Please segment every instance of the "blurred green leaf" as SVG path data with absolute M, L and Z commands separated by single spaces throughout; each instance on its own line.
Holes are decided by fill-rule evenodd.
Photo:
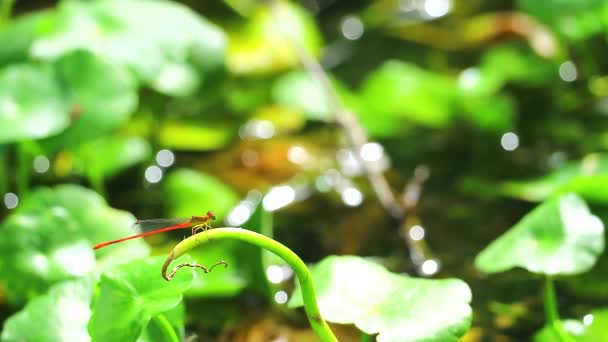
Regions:
M 12 19 L 9 25 L 3 26 L 0 30 L 0 46 L 3 46 L 0 50 L 0 67 L 11 63 L 20 63 L 29 58 L 30 48 L 33 41 L 45 30 L 45 25 L 52 17 L 54 12 L 49 10 L 30 13 Z
M 604 27 L 601 18 L 602 9 L 606 9 L 606 2 L 603 0 L 552 0 L 546 1 L 524 0 L 518 0 L 517 3 L 519 8 L 523 11 L 537 18 L 542 22 L 549 26 L 553 31 L 566 38 L 575 41 L 585 39 L 592 35 L 601 32 Z
M 157 90 L 172 95 L 181 95 L 192 90 L 189 86 L 184 90 L 184 84 L 202 76 L 198 71 L 205 73 L 212 72 L 223 66 L 226 40 L 221 30 L 183 5 L 168 1 L 112 0 L 108 1 L 63 1 L 57 9 L 54 20 L 46 32 L 35 41 L 31 49 L 32 56 L 44 59 L 55 59 L 75 49 L 85 49 L 123 66 L 130 66 L 143 81 L 149 84 Z
M 135 341 L 151 318 L 175 307 L 182 301 L 182 295 L 190 286 L 195 276 L 194 269 L 186 268 L 181 270 L 170 283 L 161 278 L 161 269 L 165 256 L 151 258 L 134 260 L 128 263 L 118 265 L 102 273 L 99 283 L 99 295 L 93 306 L 93 313 L 89 322 L 88 330 L 93 340 L 102 341 Z
M 0 143 L 6 143 L 29 139 L 37 139 L 46 137 L 59 132 L 68 126 L 69 122 L 68 108 L 64 101 L 62 92 L 50 69 L 44 67 L 28 65 L 12 65 L 0 71 Z
M 390 134 L 397 133 L 404 125 L 399 122 L 409 122 L 433 128 L 440 128 L 448 126 L 453 117 L 452 108 L 457 101 L 458 91 L 455 81 L 442 75 L 430 72 L 413 65 L 398 61 L 388 61 L 367 77 L 362 86 L 361 91 L 362 110 L 360 114 L 363 124 L 375 135 Z M 385 126 L 379 126 L 383 129 L 391 129 L 390 133 L 381 131 L 375 123 L 376 121 L 389 123 Z
M 575 192 L 590 202 L 594 202 L 604 204 L 608 203 L 608 155 L 602 154 L 590 154 L 581 160 L 568 163 L 546 175 L 535 179 L 519 181 L 508 181 L 501 183 L 497 189 L 501 194 L 518 198 L 530 201 L 541 201 L 555 194 L 569 192 Z
M 304 71 L 294 71 L 281 76 L 275 83 L 272 90 L 273 98 L 279 105 L 290 106 L 301 110 L 313 119 L 322 120 L 333 120 L 334 114 L 330 108 L 327 100 L 327 96 L 316 82 Z
M 5 322 L 1 337 L 2 342 L 37 341 L 58 341 L 87 342 L 91 340 L 87 331 L 87 324 L 91 315 L 90 303 L 92 295 L 92 280 L 84 278 L 79 280 L 62 282 L 53 286 L 46 294 L 32 300 L 20 311 L 8 318 Z
M 109 63 L 85 51 L 75 51 L 60 58 L 54 64 L 58 80 L 67 96 L 67 101 L 74 117 L 69 127 L 62 133 L 41 142 L 43 148 L 52 152 L 61 148 L 74 147 L 83 142 L 105 135 L 126 121 L 136 108 L 138 99 L 136 84 L 127 69 Z
M 480 74 L 477 82 L 473 82 L 472 86 L 469 90 L 479 93 L 489 94 L 494 93 L 507 82 L 511 82 L 523 84 L 531 86 L 540 86 L 556 81 L 558 76 L 557 67 L 552 60 L 544 59 L 536 54 L 528 47 L 524 45 L 514 44 L 502 44 L 484 53 L 483 57 L 478 70 Z
M 564 329 L 568 334 L 578 342 L 585 342 L 608 341 L 608 331 L 605 326 L 608 326 L 608 309 L 598 309 L 591 312 L 592 319 L 591 323 L 583 323 L 585 322 L 570 319 L 561 321 Z M 544 326 L 534 337 L 534 342 L 561 342 L 561 339 L 555 334 L 554 329 L 550 326 Z
M 115 136 L 105 137 L 83 145 L 76 151 L 76 155 L 80 162 L 84 173 L 90 176 L 102 179 L 114 175 L 123 170 L 149 158 L 151 154 L 151 147 L 147 140 L 137 137 L 119 136 Z
M 335 114 L 332 110 L 328 101 L 328 95 L 324 92 L 322 87 L 306 72 L 301 70 L 293 71 L 281 76 L 274 84 L 272 90 L 272 94 L 274 101 L 281 105 L 300 110 L 304 113 L 311 119 L 315 120 L 332 121 Z M 356 101 L 354 97 L 346 87 L 336 80 L 332 80 L 333 87 L 347 107 Z
M 213 211 L 219 219 L 224 217 L 234 206 L 239 200 L 238 194 L 232 189 L 216 178 L 206 174 L 192 170 L 186 169 L 180 169 L 169 174 L 165 183 L 165 190 L 167 203 L 169 206 L 169 213 L 171 217 L 190 217 L 193 215 L 203 215 L 209 210 Z
M 260 108 L 251 116 L 251 120 L 260 120 L 272 123 L 275 135 L 285 135 L 296 132 L 303 128 L 306 124 L 306 116 L 298 110 L 283 106 L 265 106 Z
M 575 274 L 587 271 L 594 265 L 598 257 L 604 251 L 604 226 L 600 219 L 592 214 L 583 200 L 574 194 L 566 194 L 548 200 L 537 207 L 521 219 L 517 224 L 486 247 L 475 259 L 475 266 L 482 271 L 488 273 L 502 272 L 518 266 L 526 269 L 531 272 L 551 275 L 560 274 Z
M 376 337 L 379 342 L 398 341 L 457 341 L 468 329 L 471 323 L 472 310 L 469 304 L 471 300 L 471 291 L 466 283 L 457 279 L 434 280 L 413 278 L 392 273 L 379 265 L 354 256 L 330 256 L 323 260 L 312 269 L 321 314 L 328 321 L 340 324 L 354 323 L 358 328 L 369 334 L 380 334 Z M 294 293 L 289 305 L 295 307 L 302 305 L 299 286 Z
M 196 151 L 213 150 L 225 147 L 228 143 L 232 141 L 236 134 L 236 127 L 230 123 L 224 122 L 200 122 L 200 120 L 191 120 L 189 121 L 183 120 L 181 121 L 171 121 L 163 123 L 158 133 L 159 144 L 166 148 L 181 150 L 191 150 Z
M 102 197 L 90 190 L 74 185 L 62 185 L 53 189 L 43 188 L 31 193 L 3 223 L 1 228 L 3 232 L 0 236 L 0 280 L 9 290 L 7 294 L 10 300 L 19 301 L 41 294 L 52 284 L 70 278 L 84 276 L 96 267 L 94 253 L 91 247 L 93 243 L 129 234 L 129 228 L 134 220 L 131 214 L 108 207 Z M 101 251 L 97 254 L 105 258 L 104 263 L 114 263 L 147 254 L 149 250 L 142 241 L 130 244 L 128 251 L 124 246 L 111 250 Z
M 514 101 L 510 97 L 498 94 L 493 96 L 465 96 L 462 100 L 463 110 L 460 114 L 464 119 L 472 123 L 481 130 L 502 133 L 512 128 L 514 119 L 515 107 Z
M 229 69 L 235 74 L 253 74 L 277 72 L 299 64 L 294 46 L 294 42 L 309 51 L 313 55 L 318 55 L 321 49 L 321 35 L 310 13 L 291 2 L 285 1 L 277 1 L 276 6 L 278 13 L 276 17 L 266 5 L 259 5 L 249 18 L 246 25 L 240 29 L 230 33 L 230 44 L 227 59 Z
M 224 0 L 223 2 L 225 3 L 233 9 L 240 14 L 244 16 L 247 16 L 251 14 L 259 4 L 257 0 Z

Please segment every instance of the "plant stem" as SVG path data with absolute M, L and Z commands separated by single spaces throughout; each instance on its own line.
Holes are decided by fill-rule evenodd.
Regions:
M 0 146 L 0 196 L 4 195 L 8 191 L 9 185 L 9 178 L 8 155 L 7 157 L 8 151 L 6 146 Z
M 152 317 L 152 319 L 156 324 L 161 331 L 163 332 L 166 337 L 166 341 L 173 342 L 179 342 L 180 340 L 175 331 L 167 319 L 163 314 L 159 314 L 157 315 Z
M 163 266 L 162 273 L 163 277 L 167 279 L 166 272 L 168 267 L 173 260 L 181 256 L 190 250 L 211 240 L 216 241 L 222 239 L 232 239 L 246 242 L 267 250 L 279 256 L 289 264 L 297 276 L 300 285 L 305 311 L 312 328 L 318 336 L 322 342 L 333 342 L 338 341 L 326 322 L 321 315 L 317 304 L 315 291 L 311 275 L 308 269 L 302 260 L 295 253 L 285 246 L 278 242 L 264 235 L 255 232 L 240 228 L 227 227 L 211 229 L 203 234 L 197 234 L 182 241 L 176 245 L 167 258 Z
M 26 196 L 29 188 L 29 184 L 31 167 L 31 159 L 29 146 L 27 141 L 22 141 L 17 144 L 16 152 L 17 154 L 17 177 L 16 181 L 18 196 L 21 197 Z
M 306 49 L 300 42 L 285 34 L 284 38 L 290 42 L 301 65 L 313 80 L 317 82 L 328 104 L 330 110 L 335 116 L 335 121 L 342 129 L 348 140 L 355 157 L 361 165 L 374 193 L 383 209 L 395 220 L 404 224 L 411 208 L 407 208 L 396 198 L 390 185 L 383 172 L 364 161 L 360 153 L 361 149 L 368 143 L 368 137 L 365 130 L 358 120 L 357 116 L 344 105 L 331 81 L 330 77 L 321 64 Z M 413 240 L 409 234 L 401 234 L 412 255 L 420 255 L 422 260 L 431 259 L 433 254 L 429 247 L 420 240 Z M 278 27 L 283 27 L 286 20 L 280 7 L 280 1 L 272 0 L 267 3 L 275 18 Z M 416 264 L 417 260 L 411 260 Z
M 553 280 L 550 276 L 546 276 L 545 279 L 544 302 L 545 313 L 547 322 L 554 330 L 557 335 L 562 342 L 575 342 L 573 338 L 565 332 L 561 323 L 558 312 L 557 305 L 557 301 L 554 288 Z
M 361 335 L 361 342 L 373 342 L 374 340 L 372 335 L 364 332 L 362 330 Z

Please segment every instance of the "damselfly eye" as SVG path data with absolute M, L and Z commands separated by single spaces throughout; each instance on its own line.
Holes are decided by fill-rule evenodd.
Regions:
M 208 211 L 207 214 L 207 216 L 213 220 L 216 220 L 216 216 L 210 211 Z

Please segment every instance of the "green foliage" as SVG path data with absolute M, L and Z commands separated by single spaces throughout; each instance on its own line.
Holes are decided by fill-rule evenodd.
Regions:
M 43 138 L 58 133 L 69 125 L 68 107 L 64 101 L 59 85 L 50 69 L 44 66 L 18 65 L 13 65 L 0 71 L 0 143 L 14 142 L 22 140 Z
M 57 80 L 66 96 L 65 100 L 71 111 L 72 121 L 69 127 L 58 135 L 41 142 L 42 147 L 51 153 L 61 148 L 68 148 L 107 134 L 126 121 L 135 109 L 138 97 L 135 82 L 127 69 L 108 62 L 88 52 L 82 51 L 77 51 L 63 56 L 54 63 L 56 70 Z
M 92 178 L 96 178 L 100 179 L 115 175 L 121 171 L 145 160 L 149 158 L 151 154 L 151 148 L 147 140 L 139 137 L 117 136 L 108 136 L 83 145 L 79 147 L 76 153 L 77 157 L 80 162 L 83 173 Z
M 604 204 L 608 203 L 608 161 L 608 157 L 604 154 L 591 154 L 579 161 L 570 162 L 551 172 L 545 175 L 535 179 L 524 181 L 507 181 L 502 183 L 500 189 L 500 193 L 530 201 L 541 201 L 555 194 L 569 192 L 575 192 L 589 201 Z
M 190 287 L 195 275 L 193 269 L 185 269 L 178 273 L 171 282 L 167 282 L 159 276 L 164 257 L 154 257 L 156 258 L 140 259 L 126 263 L 105 271 L 102 275 L 98 285 L 99 293 L 93 304 L 93 313 L 88 325 L 88 330 L 93 340 L 103 341 L 110 340 L 131 341 L 137 338 L 151 318 L 174 308 L 181 302 L 183 293 Z
M 224 217 L 227 213 L 238 201 L 238 195 L 229 187 L 216 178 L 206 174 L 192 170 L 186 169 L 173 171 L 169 176 L 165 184 L 165 190 L 170 208 L 170 216 L 175 217 L 189 217 L 196 213 L 203 214 L 212 209 L 216 216 L 220 218 Z
M 450 78 L 427 71 L 413 65 L 397 61 L 390 61 L 385 63 L 369 76 L 362 85 L 361 94 L 364 109 L 360 113 L 363 124 L 369 129 L 372 134 L 399 133 L 388 131 L 391 129 L 395 130 L 402 129 L 408 121 L 435 128 L 446 127 L 452 119 L 453 114 L 451 110 L 457 99 L 458 93 L 454 81 Z M 382 120 L 377 119 L 382 116 Z
M 494 241 L 481 252 L 475 259 L 475 265 L 482 271 L 488 273 L 502 272 L 518 266 L 526 269 L 531 272 L 549 275 L 566 274 L 575 274 L 587 271 L 594 265 L 598 257 L 604 251 L 604 226 L 600 219 L 592 214 L 583 200 L 574 194 L 566 194 L 548 200 L 529 213 L 508 231 Z
M 539 86 L 557 80 L 554 62 L 543 58 L 535 54 L 527 47 L 516 44 L 504 44 L 488 50 L 483 56 L 479 68 L 480 75 L 479 81 L 475 83 L 471 90 L 475 92 L 479 92 L 487 94 L 491 94 L 497 91 L 506 84 L 510 82 L 531 86 Z
M 608 333 L 606 329 L 606 324 L 608 324 L 608 309 L 598 309 L 590 312 L 592 321 L 589 323 L 585 323 L 581 321 L 573 320 L 563 320 L 562 323 L 567 333 L 578 342 L 588 342 L 603 341 L 608 339 Z M 546 326 L 534 336 L 534 342 L 557 342 L 562 341 L 555 334 L 551 327 Z
M 501 132 L 512 127 L 516 108 L 512 98 L 498 92 L 507 80 L 519 77 L 515 72 L 511 73 L 503 68 L 496 72 L 492 66 L 495 62 L 492 57 L 482 65 L 481 71 L 474 68 L 463 71 L 458 80 L 399 61 L 388 61 L 367 77 L 360 90 L 359 118 L 372 135 L 383 136 L 397 136 L 407 130 L 414 124 L 436 129 L 448 127 L 459 121 L 468 122 L 485 131 Z
M 19 312 L 10 317 L 5 323 L 1 338 L 5 342 L 30 341 L 90 341 L 90 337 L 87 331 L 87 326 L 91 313 L 90 302 L 93 295 L 93 282 L 85 277 L 77 280 L 62 282 L 52 286 L 47 293 L 32 300 Z
M 159 91 L 173 95 L 181 95 L 192 92 L 199 81 L 197 70 L 211 72 L 222 66 L 226 42 L 223 33 L 214 26 L 181 5 L 166 1 L 114 0 L 85 2 L 75 1 L 63 1 L 45 25 L 45 31 L 35 39 L 29 51 L 33 57 L 48 60 L 57 58 L 72 50 L 85 49 L 119 65 L 130 67 L 144 83 Z M 145 41 L 139 38 L 146 36 Z
M 96 265 L 94 253 L 91 246 L 95 243 L 122 235 L 128 235 L 130 226 L 134 220 L 131 214 L 108 207 L 102 197 L 90 190 L 74 185 L 64 185 L 49 189 L 40 189 L 31 194 L 19 207 L 16 211 L 3 222 L 0 238 L 0 281 L 10 289 L 9 298 L 14 301 L 23 301 L 45 292 L 52 284 L 67 279 L 85 276 L 94 270 Z M 124 247 L 101 252 L 100 256 L 105 263 L 109 264 L 147 254 L 147 249 L 142 242 L 131 243 L 128 252 L 123 251 Z
M 606 2 L 601 0 L 556 0 L 546 1 L 524 0 L 518 0 L 517 3 L 522 10 L 536 17 L 549 26 L 556 32 L 570 40 L 577 41 L 582 40 L 600 32 L 606 28 L 602 21 L 602 13 L 607 7 Z
M 0 75 L 0 93 L 0 124 L 4 129 L 0 135 L 3 142 L 45 138 L 61 133 L 44 141 L 42 147 L 53 152 L 59 147 L 72 146 L 86 140 L 105 134 L 125 121 L 134 109 L 137 101 L 136 90 L 130 76 L 126 70 L 115 67 L 86 52 L 80 51 L 65 56 L 48 66 L 18 65 L 11 66 L 3 70 Z
M 160 129 L 158 138 L 159 142 L 163 147 L 180 150 L 197 151 L 215 150 L 225 146 L 232 141 L 235 135 L 234 129 L 234 125 L 223 123 L 206 122 L 202 123 L 195 121 L 183 120 L 177 121 L 173 120 L 165 123 Z
M 318 298 L 320 310 L 324 318 L 331 322 L 342 324 L 354 323 L 361 330 L 369 334 L 379 334 L 377 338 L 378 342 L 389 341 L 457 341 L 467 331 L 471 323 L 471 290 L 465 283 L 457 279 L 432 280 L 428 279 L 418 279 L 392 273 L 379 265 L 354 256 L 332 256 L 326 258 L 313 267 L 312 271 Z M 294 293 L 289 304 L 292 308 L 303 305 L 299 287 Z
M 307 261 L 324 259 L 313 272 L 324 317 L 336 323 L 352 324 L 382 341 L 454 341 L 463 336 L 471 323 L 471 290 L 461 281 L 416 279 L 393 273 L 357 257 L 323 257 L 336 253 L 378 256 L 400 271 L 411 270 L 435 250 L 444 262 L 438 276 L 464 276 L 476 295 L 474 324 L 486 340 L 505 335 L 514 340 L 530 340 L 538 327 L 535 308 L 526 307 L 512 323 L 487 314 L 487 302 L 522 300 L 539 295 L 537 286 L 521 286 L 537 275 L 471 278 L 471 254 L 522 214 L 519 199 L 542 203 L 479 254 L 474 263 L 482 272 L 493 273 L 521 267 L 538 274 L 572 275 L 558 283 L 565 317 L 579 317 L 605 296 L 604 226 L 580 198 L 594 205 L 594 213 L 604 219 L 608 202 L 607 115 L 608 80 L 604 53 L 608 26 L 608 4 L 603 0 L 515 0 L 507 3 L 466 1 L 441 9 L 442 2 L 404 1 L 344 2 L 226 0 L 222 1 L 114 0 L 0 1 L 0 195 L 8 211 L 0 213 L 0 304 L 0 320 L 17 311 L 3 323 L 2 341 L 92 340 L 185 341 L 185 325 L 209 340 L 228 333 L 227 321 L 250 314 L 242 310 L 242 299 L 253 297 L 268 308 L 277 290 L 292 288 L 288 278 L 278 285 L 267 281 L 269 266 L 286 265 L 256 247 L 232 241 L 208 241 L 204 247 L 189 250 L 187 260 L 209 265 L 224 259 L 230 266 L 205 276 L 200 270 L 182 269 L 170 284 L 160 278 L 160 258 L 147 257 L 150 249 L 140 238 L 93 251 L 91 245 L 131 235 L 134 217 L 188 217 L 212 211 L 218 215 L 214 228 L 231 213 L 250 217 L 235 234 L 254 231 L 273 236 L 272 216 L 254 195 L 239 203 L 243 193 L 263 193 L 277 184 L 297 185 L 276 216 L 281 239 Z M 431 238 L 408 260 L 389 216 L 377 206 L 378 179 L 350 171 L 345 151 L 352 136 L 358 141 L 370 136 L 384 154 L 367 166 L 385 175 L 397 202 L 407 202 L 408 220 L 398 224 L 423 226 Z M 559 320 L 554 291 L 546 291 L 547 326 L 534 337 L 537 341 L 555 340 L 562 329 L 581 342 L 605 340 L 606 309 L 593 311 L 594 321 Z M 153 165 L 156 150 L 172 149 L 180 170 L 157 161 L 165 176 L 160 184 L 145 181 L 142 164 Z M 359 119 L 364 131 L 348 132 L 335 119 L 332 96 Z M 325 67 L 332 89 L 327 90 L 301 60 L 302 54 Z M 360 190 L 364 202 L 356 208 L 344 208 L 350 186 Z M 513 151 L 501 145 L 505 132 L 517 133 L 519 144 Z M 421 163 L 432 172 L 428 183 L 418 184 L 420 167 Z M 250 134 L 262 119 L 272 134 Z M 453 184 L 470 185 L 465 199 Z M 153 254 L 163 254 L 171 245 L 155 245 Z M 234 329 L 248 334 L 246 323 L 235 322 Z M 176 242 L 190 231 L 169 232 Z M 301 304 L 299 288 L 292 298 L 292 305 Z M 240 312 L 228 319 L 217 312 Z
M 321 49 L 321 36 L 312 16 L 300 7 L 288 1 L 277 1 L 275 5 L 280 15 L 280 19 L 273 15 L 267 6 L 258 5 L 251 15 L 246 25 L 229 34 L 231 43 L 228 51 L 227 62 L 229 69 L 236 74 L 259 74 L 276 72 L 298 64 L 296 52 L 290 39 L 314 55 L 318 54 Z

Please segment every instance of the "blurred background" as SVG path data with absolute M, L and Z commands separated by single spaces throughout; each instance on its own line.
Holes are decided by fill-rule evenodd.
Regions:
M 0 321 L 5 321 L 56 283 L 118 262 L 148 255 L 164 255 L 186 234 L 180 231 L 91 253 L 92 244 L 129 235 L 128 226 L 137 218 L 188 217 L 214 211 L 219 220 L 213 226 L 253 226 L 288 246 L 306 262 L 317 262 L 327 255 L 356 255 L 373 257 L 393 272 L 432 278 L 456 277 L 466 281 L 473 291 L 473 324 L 464 341 L 527 341 L 544 323 L 540 281 L 524 270 L 483 277 L 471 264 L 476 254 L 538 203 L 563 187 L 576 188 L 600 217 L 607 217 L 608 133 L 608 3 L 603 0 L 497 1 L 419 0 L 336 1 L 329 0 L 275 1 L 235 0 L 213 1 L 85 1 L 1 0 L 0 5 L 0 217 Z M 293 341 L 314 340 L 304 317 L 284 307 L 293 285 L 292 271 L 279 262 L 252 266 L 240 262 L 256 251 L 218 243 L 192 257 L 209 262 L 227 258 L 231 266 L 212 277 L 199 277 L 185 296 L 185 334 L 202 340 L 263 341 L 284 333 Z M 608 303 L 608 263 L 603 256 L 591 272 L 557 281 L 562 316 L 581 317 L 592 307 Z M 579 181 L 587 166 L 603 181 L 587 183 Z M 341 340 L 360 340 L 354 328 L 342 326 Z M 69 215 L 56 208 L 60 204 L 69 209 Z

